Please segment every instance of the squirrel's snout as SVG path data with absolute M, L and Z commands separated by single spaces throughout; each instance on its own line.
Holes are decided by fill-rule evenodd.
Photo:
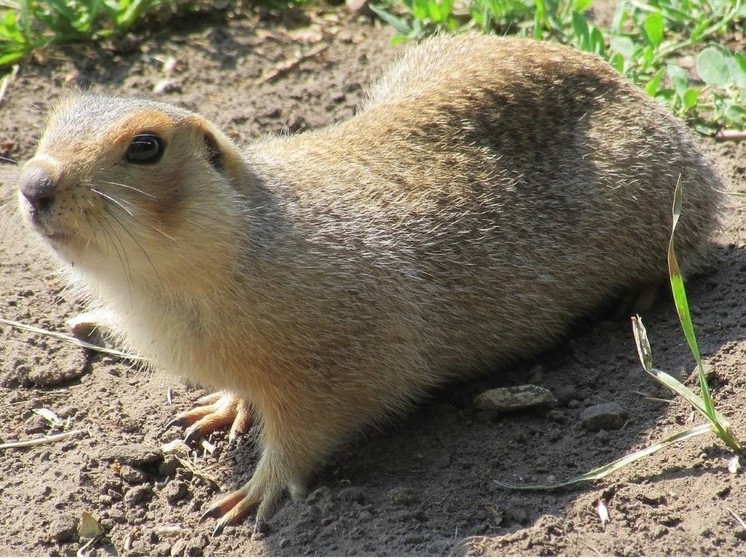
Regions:
M 50 173 L 42 167 L 35 166 L 30 168 L 27 167 L 21 175 L 19 183 L 19 189 L 24 198 L 29 202 L 31 215 L 34 218 L 43 213 L 52 205 L 55 196 L 56 184 L 54 179 Z

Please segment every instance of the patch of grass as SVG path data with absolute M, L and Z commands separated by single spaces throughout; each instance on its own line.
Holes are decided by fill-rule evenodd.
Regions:
M 673 225 L 668 250 L 668 267 L 673 297 L 680 323 L 689 347 L 696 363 L 701 395 L 697 395 L 693 391 L 669 374 L 653 367 L 651 347 L 643 324 L 639 316 L 632 318 L 633 330 L 639 357 L 644 370 L 659 382 L 687 401 L 696 411 L 706 419 L 705 423 L 668 436 L 650 446 L 561 483 L 549 485 L 518 486 L 498 481 L 498 485 L 512 489 L 535 490 L 550 490 L 568 486 L 583 482 L 601 479 L 622 468 L 673 444 L 706 433 L 713 433 L 739 458 L 743 453 L 742 444 L 734 434 L 728 420 L 715 409 L 709 388 L 694 330 L 683 280 L 675 252 L 674 241 L 676 228 L 681 212 L 682 190 L 680 176 L 676 185 L 673 208 Z
M 459 32 L 474 29 L 501 35 L 512 34 L 542 40 L 555 40 L 600 55 L 632 81 L 641 86 L 652 96 L 663 100 L 675 114 L 690 121 L 703 133 L 713 133 L 722 128 L 743 129 L 746 124 L 746 59 L 740 34 L 746 24 L 746 5 L 743 0 L 621 0 L 611 25 L 605 28 L 598 27 L 587 17 L 594 0 L 421 0 L 386 0 L 370 7 L 378 16 L 398 30 L 394 42 L 421 38 L 437 31 Z M 694 56 L 694 68 L 686 68 L 686 57 Z M 698 75 L 693 79 L 691 69 Z
M 34 51 L 48 46 L 76 42 L 97 40 L 125 34 L 146 14 L 162 8 L 176 9 L 179 0 L 20 0 L 14 1 L 0 0 L 0 67 L 15 63 Z
M 668 266 L 673 297 L 681 326 L 691 352 L 696 362 L 701 396 L 697 396 L 685 386 L 668 374 L 653 368 L 652 363 L 652 354 L 645 330 L 639 317 L 633 319 L 634 332 L 640 359 L 644 369 L 668 388 L 686 399 L 707 421 L 706 426 L 719 437 L 728 448 L 739 454 L 743 451 L 740 442 L 733 434 L 729 423 L 714 407 L 694 330 L 683 280 L 674 248 L 674 233 L 680 216 L 682 192 L 680 176 L 676 186 L 673 213 L 673 229 L 668 248 Z

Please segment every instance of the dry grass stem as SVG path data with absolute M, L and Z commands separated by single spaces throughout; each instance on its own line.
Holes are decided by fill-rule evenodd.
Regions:
M 0 450 L 3 450 L 13 448 L 27 448 L 60 441 L 75 437 L 86 432 L 87 431 L 83 429 L 82 429 L 72 431 L 24 441 L 19 441 L 1 444 L 0 445 Z

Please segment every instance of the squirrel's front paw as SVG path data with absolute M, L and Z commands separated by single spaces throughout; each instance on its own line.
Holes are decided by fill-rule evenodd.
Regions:
M 200 520 L 208 518 L 219 518 L 212 535 L 219 535 L 226 526 L 237 524 L 256 510 L 256 518 L 254 528 L 255 533 L 261 533 L 263 529 L 263 523 L 272 516 L 281 500 L 284 490 L 288 489 L 293 498 L 299 498 L 306 492 L 302 482 L 285 478 L 265 452 L 252 478 L 241 488 L 221 498 L 210 506 L 202 516 Z
M 176 415 L 166 426 L 178 425 L 188 427 L 185 433 L 185 440 L 189 442 L 199 436 L 203 437 L 225 426 L 230 425 L 229 441 L 233 441 L 238 435 L 248 433 L 252 423 L 250 406 L 246 401 L 226 391 L 209 394 L 197 401 L 198 407 Z
M 116 333 L 117 329 L 115 315 L 110 311 L 106 309 L 95 309 L 80 314 L 68 320 L 67 323 L 74 337 L 86 341 L 99 341 Z

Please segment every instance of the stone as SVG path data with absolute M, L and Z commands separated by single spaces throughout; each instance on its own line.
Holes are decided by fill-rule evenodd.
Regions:
M 582 411 L 579 417 L 583 427 L 588 431 L 597 432 L 603 430 L 616 430 L 621 428 L 626 422 L 629 416 L 627 411 L 617 402 L 608 402 L 591 406 Z
M 99 458 L 104 461 L 115 462 L 136 467 L 157 463 L 163 461 L 163 454 L 157 446 L 145 444 L 127 444 L 125 445 L 120 445 L 105 449 L 100 452 Z
M 499 412 L 510 412 L 525 409 L 552 405 L 554 401 L 554 397 L 550 391 L 546 388 L 534 385 L 520 385 L 522 386 L 504 387 L 488 390 L 475 396 L 473 402 L 475 407 L 480 410 Z
M 71 541 L 76 536 L 78 520 L 74 515 L 67 513 L 62 513 L 53 520 L 50 529 L 51 535 L 54 540 L 61 543 Z

